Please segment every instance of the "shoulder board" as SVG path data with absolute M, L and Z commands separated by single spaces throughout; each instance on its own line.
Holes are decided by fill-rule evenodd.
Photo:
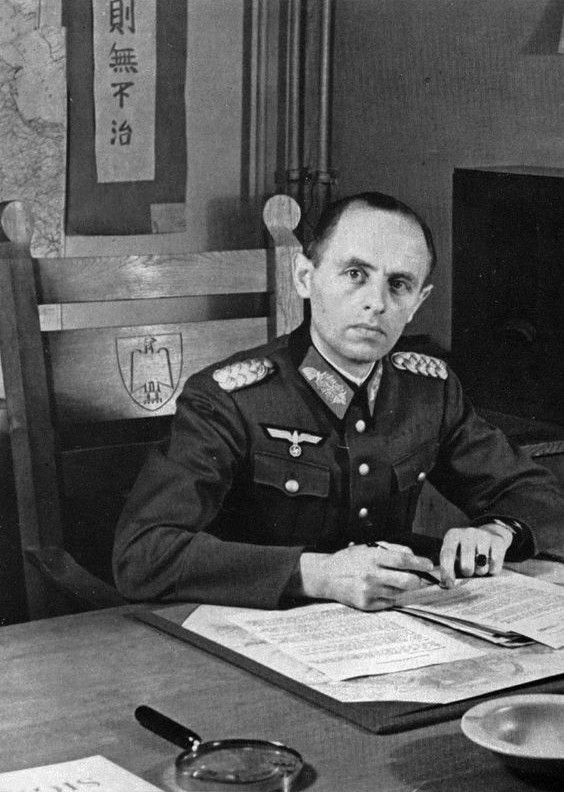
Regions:
M 405 370 L 415 374 L 419 374 L 425 376 L 438 378 L 446 380 L 448 376 L 448 370 L 444 361 L 438 358 L 414 352 L 397 352 L 392 354 L 391 359 L 394 366 L 400 370 Z
M 273 362 L 267 358 L 252 358 L 237 362 L 214 371 L 212 376 L 222 390 L 230 392 L 245 388 L 258 382 L 268 377 L 274 373 L 275 367 Z

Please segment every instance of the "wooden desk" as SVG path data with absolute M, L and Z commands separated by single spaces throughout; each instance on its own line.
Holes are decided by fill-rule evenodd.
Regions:
M 223 661 L 127 617 L 138 605 L 3 627 L 0 631 L 0 772 L 100 754 L 158 785 L 180 750 L 137 725 L 132 713 L 138 704 L 147 703 L 198 731 L 204 739 L 227 737 L 256 737 L 281 740 L 301 752 L 312 770 L 306 769 L 305 780 L 312 779 L 308 788 L 320 792 L 416 792 L 475 792 L 480 789 L 499 792 L 551 788 L 525 781 L 509 773 L 486 752 L 465 739 L 456 721 L 389 736 L 372 735 Z

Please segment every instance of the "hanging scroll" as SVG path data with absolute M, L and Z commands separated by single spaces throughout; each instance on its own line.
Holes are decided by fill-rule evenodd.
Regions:
M 186 118 L 185 95 L 187 21 L 187 0 L 121 0 L 118 4 L 107 0 L 62 0 L 63 20 L 67 35 L 69 115 L 66 226 L 66 236 L 141 235 L 181 231 L 185 222 L 186 160 Z M 98 65 L 104 62 L 112 114 L 107 116 L 106 130 L 111 136 L 113 120 L 118 121 L 120 94 L 124 105 L 122 112 L 129 111 L 130 101 L 136 98 L 133 87 L 125 84 L 135 82 L 135 92 L 140 88 L 141 67 L 148 61 L 127 26 L 135 26 L 137 42 L 147 7 L 154 9 L 152 66 L 150 70 L 150 85 L 139 90 L 144 110 L 150 109 L 152 138 L 134 158 L 133 174 L 124 175 L 126 152 L 132 152 L 133 137 L 142 133 L 136 123 L 124 118 L 115 125 L 116 140 L 113 145 L 106 139 L 106 147 L 119 159 L 109 181 L 101 181 L 97 148 L 103 124 L 97 116 L 99 106 L 96 85 Z M 114 13 L 114 24 L 123 25 L 124 34 L 113 30 L 103 61 L 95 54 L 94 15 L 100 9 Z M 141 174 L 147 163 L 146 154 L 152 158 L 154 174 Z M 128 125 L 118 128 L 127 120 L 132 130 L 131 142 L 127 143 Z
M 155 171 L 155 106 L 156 78 L 156 0 L 92 0 L 93 24 L 95 130 L 95 142 L 97 181 L 101 183 L 143 181 L 153 181 Z

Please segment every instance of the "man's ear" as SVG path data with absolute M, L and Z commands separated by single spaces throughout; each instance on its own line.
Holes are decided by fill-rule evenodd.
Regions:
M 314 268 L 313 262 L 303 253 L 296 252 L 293 263 L 293 278 L 295 286 L 299 296 L 304 299 L 309 299 L 310 295 L 311 274 Z
M 408 318 L 408 323 L 411 322 L 420 307 L 430 294 L 433 288 L 433 284 L 429 284 L 422 288 L 418 296 L 416 304 Z

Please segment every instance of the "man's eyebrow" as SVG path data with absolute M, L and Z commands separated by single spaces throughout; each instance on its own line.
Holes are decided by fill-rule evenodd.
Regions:
M 343 261 L 341 266 L 344 268 L 352 266 L 356 266 L 371 269 L 375 269 L 374 265 L 369 262 L 354 256 Z
M 389 274 L 388 278 L 401 278 L 415 285 L 418 281 L 418 279 L 413 273 L 404 271 L 396 271 L 398 272 L 393 272 Z

